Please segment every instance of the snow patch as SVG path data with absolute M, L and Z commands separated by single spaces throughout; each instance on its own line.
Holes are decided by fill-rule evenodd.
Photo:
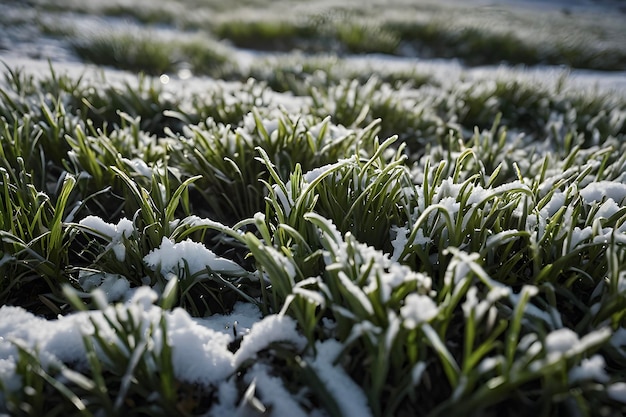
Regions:
M 303 350 L 306 344 L 306 339 L 296 331 L 296 323 L 292 318 L 282 315 L 270 315 L 253 325 L 248 335 L 244 337 L 240 347 L 233 359 L 233 363 L 235 368 L 239 367 L 245 361 L 252 358 L 260 351 L 266 348 L 271 344 L 275 342 L 287 342 L 293 344 L 297 350 Z
M 591 183 L 584 188 L 580 190 L 580 194 L 587 204 L 591 204 L 594 202 L 599 202 L 605 199 L 610 199 L 621 204 L 626 197 L 626 184 L 609 181 L 600 181 Z
M 167 316 L 168 340 L 172 348 L 172 358 L 175 372 L 178 378 L 191 382 L 200 383 L 206 385 L 219 383 L 233 372 L 232 360 L 233 355 L 228 349 L 231 338 L 227 335 L 204 326 L 192 319 L 187 312 L 181 309 L 176 309 Z
M 179 243 L 176 243 L 167 237 L 163 237 L 160 247 L 153 250 L 144 257 L 144 261 L 148 267 L 155 271 L 159 270 L 164 277 L 181 276 L 183 271 L 188 267 L 188 273 L 191 275 L 210 269 L 212 271 L 233 275 L 245 275 L 246 271 L 241 266 L 230 260 L 218 256 L 202 244 L 188 239 Z
M 120 219 L 117 224 L 107 223 L 101 217 L 90 215 L 79 222 L 79 225 L 92 231 L 99 235 L 108 239 L 110 243 L 107 245 L 106 250 L 113 250 L 114 253 L 118 261 L 124 262 L 125 258 L 125 248 L 123 240 L 125 238 L 129 238 L 135 230 L 134 227 L 133 222 L 125 218 Z
M 626 382 L 617 382 L 610 385 L 607 389 L 607 393 L 610 398 L 614 400 L 619 402 L 626 403 Z
M 582 360 L 580 365 L 573 368 L 569 373 L 570 382 L 573 382 L 589 380 L 594 380 L 598 382 L 605 383 L 611 379 L 605 370 L 605 361 L 603 356 L 595 354 L 590 358 L 586 358 Z
M 405 298 L 405 304 L 401 307 L 400 312 L 401 315 L 404 320 L 404 324 L 407 328 L 412 329 L 419 326 L 421 324 L 429 321 L 438 315 L 438 308 L 434 301 L 429 296 L 412 293 Z
M 347 374 L 341 367 L 333 365 L 344 345 L 335 340 L 331 339 L 326 341 L 316 343 L 316 347 L 317 355 L 311 366 L 315 371 L 328 392 L 333 396 L 338 406 L 341 411 L 341 415 L 345 417 L 365 417 L 372 416 L 365 393 Z

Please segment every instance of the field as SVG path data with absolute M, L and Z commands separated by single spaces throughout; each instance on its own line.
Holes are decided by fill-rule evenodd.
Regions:
M 620 2 L 602 1 L 422 1 L 315 2 L 254 0 L 231 2 L 205 0 L 149 1 L 5 1 L 0 1 L 0 325 L 0 415 L 17 416 L 528 416 L 620 416 L 626 414 L 626 32 Z

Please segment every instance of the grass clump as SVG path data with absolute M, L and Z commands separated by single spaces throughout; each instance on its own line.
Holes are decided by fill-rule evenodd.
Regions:
M 158 75 L 166 73 L 174 73 L 181 69 L 189 69 L 193 72 L 199 74 L 218 75 L 227 68 L 229 61 L 227 55 L 220 51 L 220 46 L 207 37 L 199 35 L 178 39 L 168 39 L 152 33 L 122 31 L 93 35 L 83 39 L 72 41 L 72 45 L 77 54 L 82 58 L 97 65 L 113 66 L 121 69 L 144 73 L 150 75 Z

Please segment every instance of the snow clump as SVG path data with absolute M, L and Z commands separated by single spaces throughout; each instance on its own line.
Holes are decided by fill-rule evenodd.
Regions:
M 405 326 L 410 329 L 416 328 L 421 324 L 429 321 L 438 315 L 438 308 L 434 301 L 429 296 L 412 293 L 405 298 L 405 305 L 401 307 L 400 312 L 401 316 L 403 317 Z
M 126 253 L 123 238 L 129 238 L 134 231 L 134 226 L 132 221 L 125 218 L 120 219 L 117 224 L 107 223 L 101 217 L 90 215 L 79 222 L 79 225 L 92 231 L 99 235 L 108 239 L 110 243 L 107 245 L 106 250 L 113 250 L 116 257 L 119 262 L 124 262 Z
M 191 276 L 208 269 L 213 271 L 230 275 L 245 275 L 246 271 L 241 266 L 230 260 L 218 256 L 202 244 L 188 239 L 181 242 L 177 243 L 167 237 L 163 237 L 160 247 L 153 250 L 144 257 L 144 261 L 148 267 L 155 271 L 159 270 L 164 277 L 180 276 L 182 271 L 186 269 Z

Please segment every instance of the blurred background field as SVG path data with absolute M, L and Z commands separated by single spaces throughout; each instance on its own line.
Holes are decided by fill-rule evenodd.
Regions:
M 408 1 L 404 0 L 331 1 L 265 0 L 233 1 L 196 0 L 114 1 L 35 0 L 23 1 L 2 0 L 0 54 L 26 56 L 53 60 L 80 60 L 127 69 L 156 73 L 187 69 L 199 74 L 219 76 L 234 69 L 228 66 L 234 47 L 266 52 L 344 55 L 374 53 L 423 59 L 441 58 L 456 59 L 467 65 L 559 65 L 575 68 L 607 70 L 626 70 L 626 44 L 625 5 L 620 1 L 580 0 L 571 1 L 485 0 Z

